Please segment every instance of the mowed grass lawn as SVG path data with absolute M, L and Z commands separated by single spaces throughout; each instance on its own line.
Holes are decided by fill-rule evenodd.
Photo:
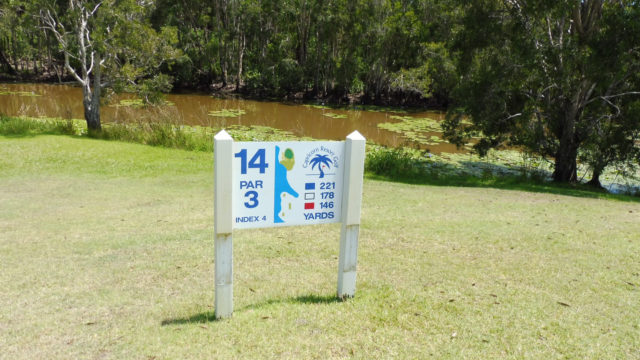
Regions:
M 0 359 L 59 359 L 364 358 L 442 358 L 625 359 L 640 358 L 640 203 L 635 199 L 609 200 L 495 189 L 411 185 L 365 179 L 356 298 L 343 302 L 335 301 L 339 227 L 335 225 L 239 231 L 234 232 L 234 270 L 235 312 L 230 320 L 214 321 L 213 171 L 212 154 L 61 136 L 0 138 Z

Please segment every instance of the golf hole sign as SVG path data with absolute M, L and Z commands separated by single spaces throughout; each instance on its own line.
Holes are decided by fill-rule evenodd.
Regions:
M 233 229 L 239 229 L 294 225 L 307 225 L 340 222 L 341 216 L 344 158 L 344 142 L 307 142 L 234 142 L 233 177 Z
M 354 297 L 360 215 L 364 167 L 365 139 L 356 131 L 346 137 L 346 141 L 255 142 L 236 142 L 223 130 L 215 136 L 214 154 L 215 192 L 214 216 L 215 244 L 215 310 L 217 318 L 230 317 L 233 311 L 233 258 L 232 233 L 234 229 L 243 229 L 335 223 L 342 223 L 338 269 L 338 298 Z

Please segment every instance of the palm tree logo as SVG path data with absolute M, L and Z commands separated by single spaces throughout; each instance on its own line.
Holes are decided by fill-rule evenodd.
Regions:
M 317 166 L 320 172 L 320 178 L 323 178 L 325 174 L 324 171 L 325 166 L 328 170 L 333 163 L 332 160 L 327 156 L 329 155 L 323 155 L 317 154 L 314 158 L 310 160 L 311 168 L 313 169 Z

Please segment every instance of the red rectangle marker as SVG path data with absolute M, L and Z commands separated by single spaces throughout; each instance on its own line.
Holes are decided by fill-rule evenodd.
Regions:
M 314 209 L 314 207 L 315 203 L 311 202 L 307 203 L 305 203 L 304 208 L 305 210 Z

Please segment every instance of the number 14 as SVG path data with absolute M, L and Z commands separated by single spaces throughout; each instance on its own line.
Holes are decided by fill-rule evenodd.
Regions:
M 261 174 L 265 173 L 266 168 L 268 168 L 268 164 L 266 162 L 266 151 L 263 147 L 263 149 L 258 149 L 256 152 L 247 164 L 247 149 L 243 149 L 239 152 L 233 156 L 241 159 L 241 174 L 247 174 L 247 168 L 253 168 L 258 169 Z

